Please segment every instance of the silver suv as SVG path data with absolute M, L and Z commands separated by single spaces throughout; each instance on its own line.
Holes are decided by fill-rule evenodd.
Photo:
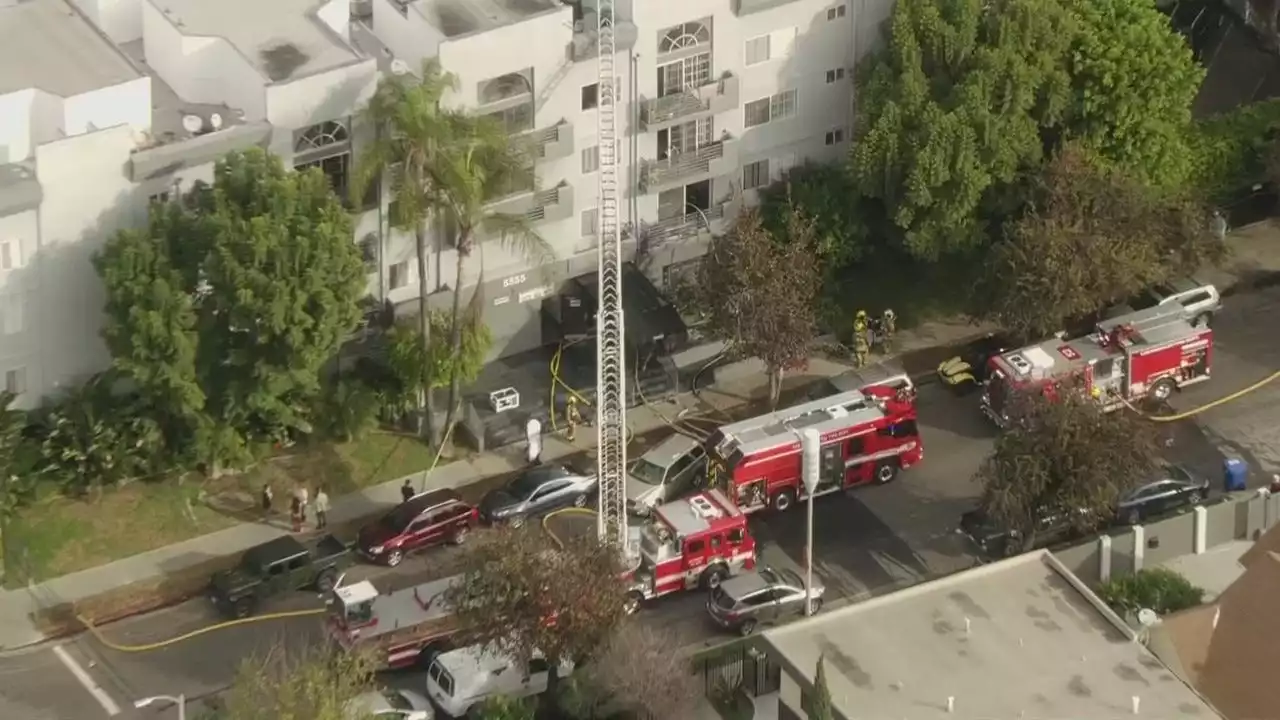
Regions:
M 692 490 L 704 473 L 706 465 L 705 449 L 699 443 L 684 435 L 674 434 L 644 454 L 628 468 L 626 483 L 627 508 L 630 513 L 644 517 L 655 507 L 678 497 Z
M 1204 283 L 1192 278 L 1178 278 L 1153 287 L 1126 302 L 1108 309 L 1105 315 L 1107 319 L 1157 306 L 1177 304 L 1183 308 L 1183 316 L 1194 326 L 1209 326 L 1213 316 L 1222 306 L 1221 297 L 1216 287 L 1209 283 Z

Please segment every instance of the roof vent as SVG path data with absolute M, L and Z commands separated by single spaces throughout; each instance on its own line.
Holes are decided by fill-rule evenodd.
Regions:
M 217 131 L 223 127 L 223 119 L 221 114 L 215 112 L 210 114 L 208 121 L 208 125 L 213 131 Z
M 696 496 L 689 499 L 690 506 L 694 514 L 699 517 L 705 519 L 715 519 L 722 516 L 721 512 L 706 496 Z
M 189 114 L 182 117 L 182 125 L 185 131 L 190 134 L 196 134 L 200 132 L 204 126 L 204 120 L 198 115 Z
M 396 59 L 391 61 L 390 66 L 390 70 L 393 75 L 402 76 L 409 73 L 409 66 L 402 60 Z

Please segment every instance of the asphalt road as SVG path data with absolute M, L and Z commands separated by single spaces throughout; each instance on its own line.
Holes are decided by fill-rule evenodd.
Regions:
M 828 607 L 963 569 L 976 562 L 954 529 L 960 513 L 972 506 L 978 489 L 971 478 L 992 444 L 993 433 L 979 415 L 974 397 L 957 398 L 936 385 L 920 390 L 919 409 L 926 459 L 891 484 L 818 499 L 815 509 L 815 572 L 828 588 Z M 132 700 L 156 694 L 200 696 L 222 690 L 230 681 L 240 663 L 275 646 L 316 643 L 320 624 L 314 617 L 266 622 L 221 630 L 153 651 L 132 654 L 110 650 L 88 635 L 0 657 L 0 717 L 28 720 L 92 720 L 105 717 L 134 718 L 176 717 L 172 709 L 135 711 Z M 1234 453 L 1279 472 L 1280 424 L 1274 421 L 1279 384 L 1204 414 L 1202 427 L 1190 421 L 1173 424 L 1168 428 L 1172 457 L 1213 478 L 1220 476 L 1222 452 Z M 1185 410 L 1243 387 L 1280 366 L 1280 335 L 1271 330 L 1280 311 L 1280 289 L 1233 297 L 1215 325 L 1219 338 L 1213 380 L 1176 397 L 1173 405 Z M 116 623 L 101 630 L 117 644 L 142 644 L 170 638 L 217 621 L 203 601 L 193 602 Z M 759 516 L 752 521 L 764 564 L 801 569 L 804 556 L 805 514 L 802 506 L 782 516 Z M 661 599 L 643 612 L 645 620 L 676 630 L 689 645 L 711 645 L 726 639 L 706 624 L 700 592 Z M 392 571 L 362 566 L 352 571 L 350 578 L 371 577 L 383 589 L 403 586 L 448 573 L 458 551 L 448 547 L 418 555 Z M 301 594 L 275 604 L 264 611 L 319 607 L 317 597 Z M 393 684 L 415 687 L 420 681 L 410 674 L 390 678 Z M 1252 484 L 1264 484 L 1263 473 L 1254 472 Z

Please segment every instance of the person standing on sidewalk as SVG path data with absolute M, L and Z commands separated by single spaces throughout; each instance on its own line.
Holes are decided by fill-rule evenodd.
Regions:
M 327 518 L 330 508 L 330 502 L 324 485 L 320 485 L 317 489 L 313 502 L 313 509 L 316 517 L 317 529 L 323 530 L 327 528 Z
M 262 511 L 264 519 L 268 518 L 271 514 L 273 510 L 273 491 L 269 482 L 263 484 L 260 497 Z
M 542 429 L 541 422 L 535 418 L 530 418 L 526 425 L 527 447 L 527 460 L 529 465 L 537 465 L 541 463 L 542 441 L 541 433 Z
M 293 532 L 301 532 L 303 521 L 303 505 L 301 501 L 301 497 L 299 493 L 295 492 L 292 496 L 291 501 L 291 523 Z
M 576 428 L 582 421 L 582 417 L 579 411 L 576 397 L 571 394 L 568 399 L 565 413 L 567 426 L 566 439 L 570 442 L 574 442 L 576 435 Z
M 407 502 L 417 494 L 410 479 L 406 478 L 400 489 L 402 498 L 402 502 Z

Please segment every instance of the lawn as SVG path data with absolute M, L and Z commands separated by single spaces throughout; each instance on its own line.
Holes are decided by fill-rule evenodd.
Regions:
M 283 506 L 294 484 L 303 483 L 312 488 L 323 484 L 332 498 L 423 470 L 431 464 L 436 454 L 415 438 L 374 432 L 358 443 L 296 447 L 263 462 L 245 473 L 213 480 L 196 474 L 154 483 L 135 483 L 103 493 L 101 497 L 81 500 L 51 494 L 36 502 L 11 523 L 8 534 L 14 540 L 6 555 L 13 566 L 4 574 L 7 587 L 58 577 L 229 527 L 239 522 L 256 517 L 257 500 L 263 483 L 271 482 L 278 506 Z

